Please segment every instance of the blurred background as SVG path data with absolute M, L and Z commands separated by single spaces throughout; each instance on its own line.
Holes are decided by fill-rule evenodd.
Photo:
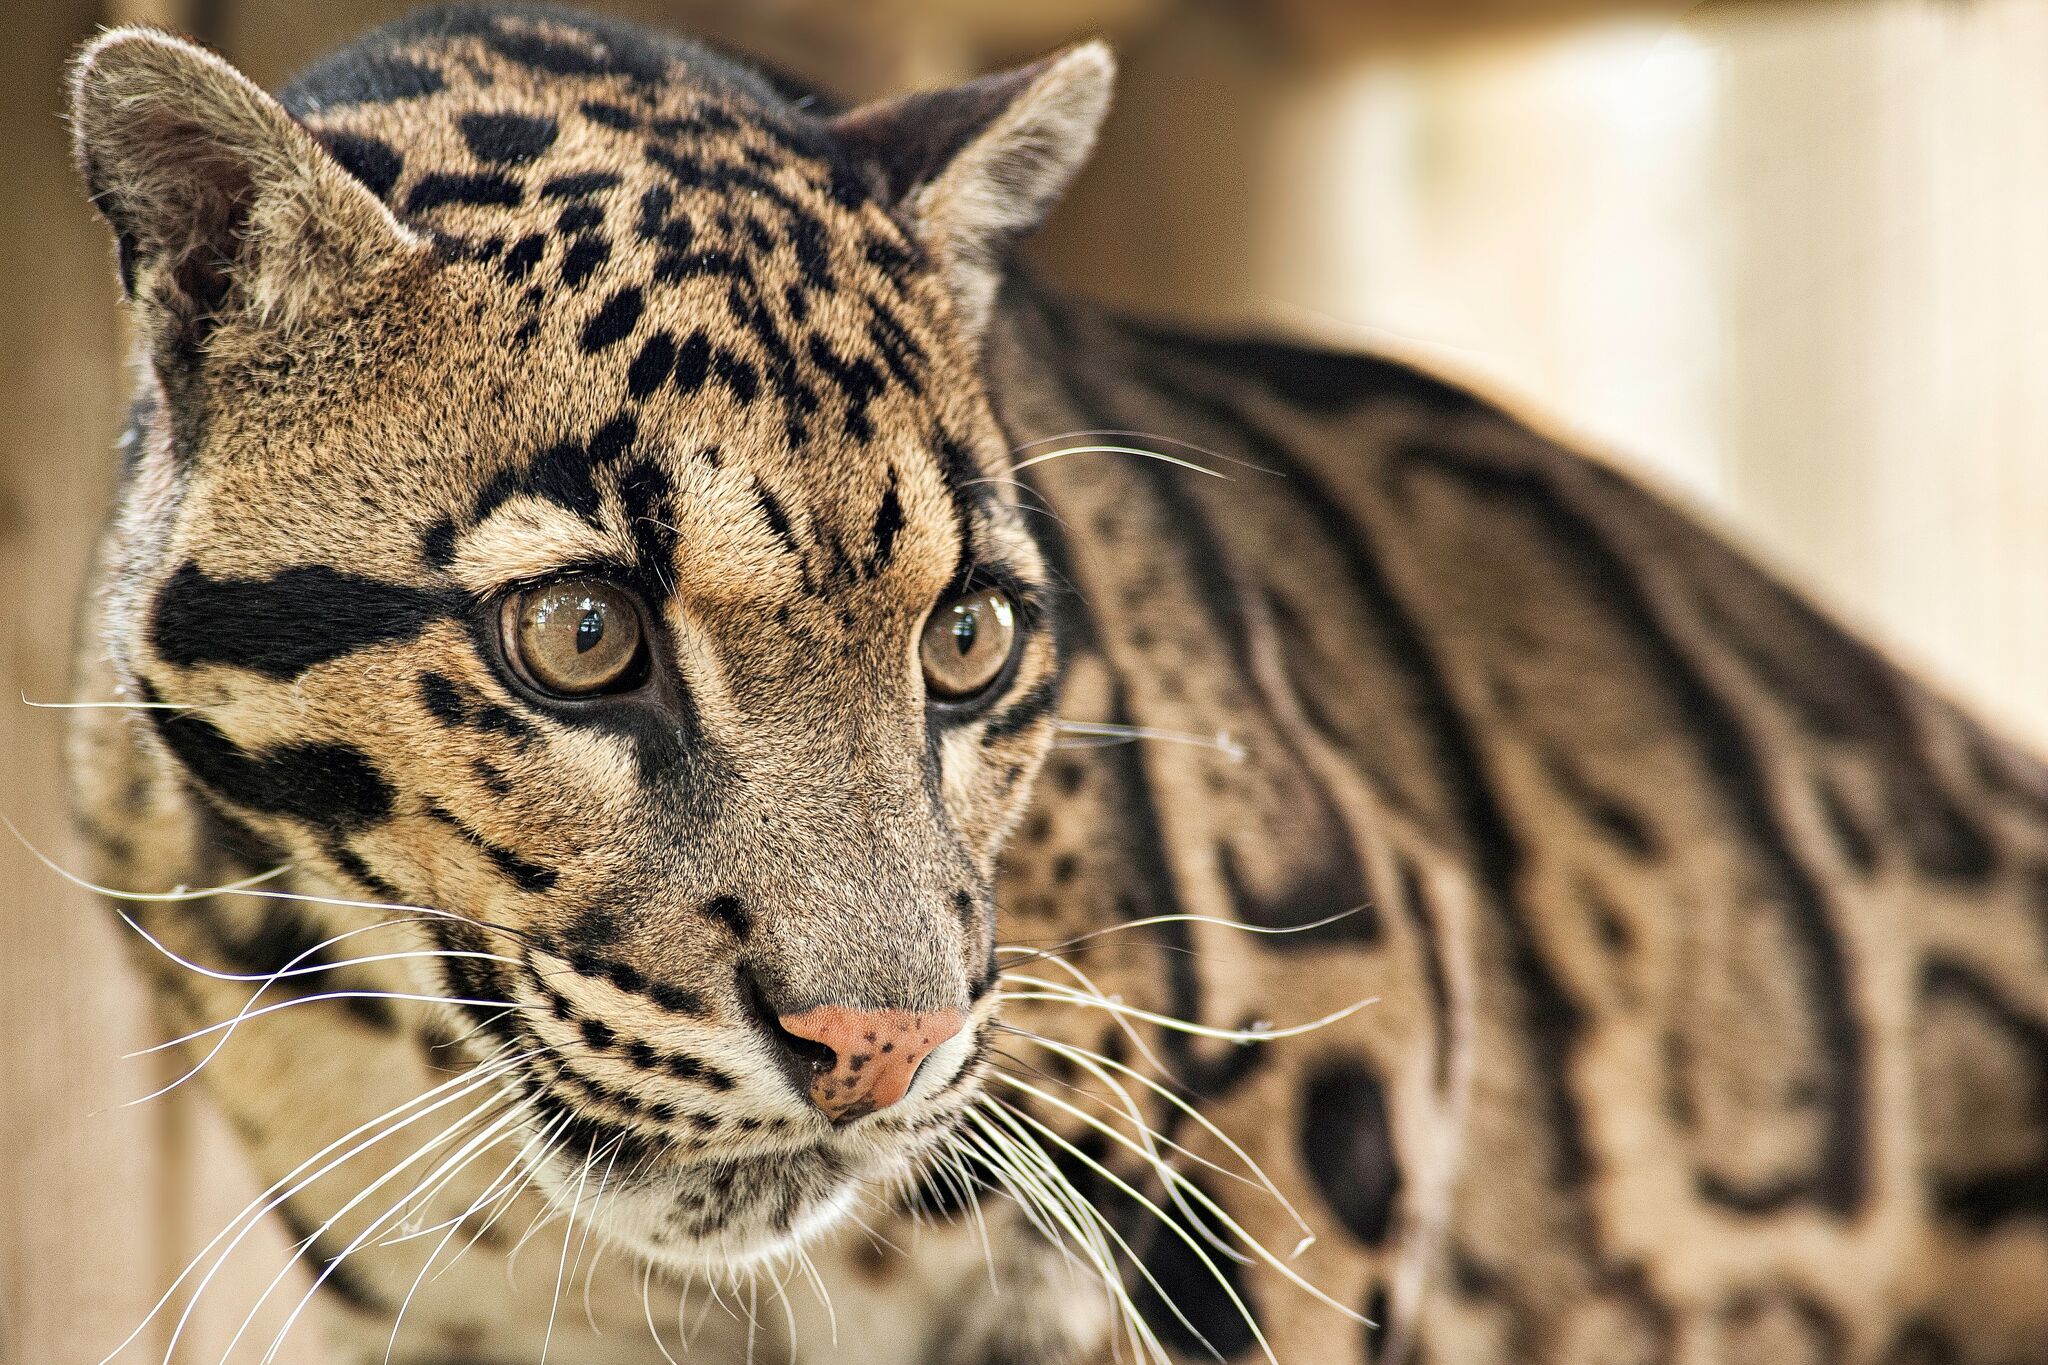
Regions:
M 2048 738 L 2048 92 L 2048 4 L 2041 0 L 1755 0 L 1690 6 L 1567 0 L 639 0 L 602 7 L 732 43 L 851 98 L 958 79 L 1096 32 L 1115 40 L 1126 66 L 1119 104 L 1095 164 L 1030 255 L 1071 290 L 1155 317 L 1262 328 L 1398 352 L 1472 382 L 1683 497 L 1951 692 L 2038 745 Z M 407 8 L 397 0 L 18 0 L 6 7 L 0 79 L 0 810 L 53 859 L 76 867 L 64 825 L 58 756 L 63 714 L 22 704 L 64 696 L 73 598 L 106 496 L 125 380 L 110 249 L 70 173 L 60 116 L 65 55 L 102 23 L 156 21 L 203 38 L 268 86 L 355 32 Z M 105 913 L 0 835 L 0 1360 L 35 1365 L 95 1363 L 145 1312 L 181 1266 L 253 1193 L 218 1123 L 189 1089 L 148 1106 L 120 1107 L 167 1078 L 122 1054 L 155 1039 Z M 199 1314 L 189 1360 L 213 1361 L 281 1251 L 274 1235 Z M 318 1363 L 317 1343 L 302 1332 L 285 1359 Z

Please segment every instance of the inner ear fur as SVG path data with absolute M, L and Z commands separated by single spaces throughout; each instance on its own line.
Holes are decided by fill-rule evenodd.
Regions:
M 328 311 L 350 283 L 423 246 L 364 185 L 349 175 L 279 103 L 230 64 L 191 42 L 149 28 L 118 28 L 84 48 L 73 71 L 71 109 L 75 154 L 94 202 L 116 235 L 122 287 L 158 354 L 197 345 L 217 325 L 234 318 L 287 329 Z

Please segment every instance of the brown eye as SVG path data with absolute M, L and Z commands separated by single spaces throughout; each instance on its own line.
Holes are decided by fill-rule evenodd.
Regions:
M 620 689 L 638 680 L 643 659 L 643 626 L 634 597 L 623 589 L 598 579 L 568 579 L 518 593 L 505 601 L 501 623 L 506 653 L 523 676 L 541 690 L 563 696 L 582 696 Z
M 1009 598 L 998 590 L 986 589 L 962 595 L 940 606 L 927 621 L 920 646 L 920 656 L 928 689 L 941 698 L 958 700 L 982 691 L 994 682 L 1008 661 L 1016 640 L 1014 608 Z

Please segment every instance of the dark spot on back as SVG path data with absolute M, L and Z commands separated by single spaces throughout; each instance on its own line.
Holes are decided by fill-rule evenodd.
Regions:
M 1349 1232 L 1368 1246 L 1380 1246 L 1388 1234 L 1401 1181 L 1384 1090 L 1380 1078 L 1359 1059 L 1334 1059 L 1321 1065 L 1306 1081 L 1297 1142 L 1306 1168 L 1321 1196 Z

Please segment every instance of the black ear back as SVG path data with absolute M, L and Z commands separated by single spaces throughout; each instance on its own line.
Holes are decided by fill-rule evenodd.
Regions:
M 835 118 L 832 126 L 850 152 L 875 170 L 913 229 L 943 267 L 968 333 L 976 336 L 984 327 L 1008 246 L 1041 222 L 1089 156 L 1110 102 L 1115 64 L 1107 45 L 1093 41 L 1029 66 L 937 91 L 922 92 L 865 106 Z

